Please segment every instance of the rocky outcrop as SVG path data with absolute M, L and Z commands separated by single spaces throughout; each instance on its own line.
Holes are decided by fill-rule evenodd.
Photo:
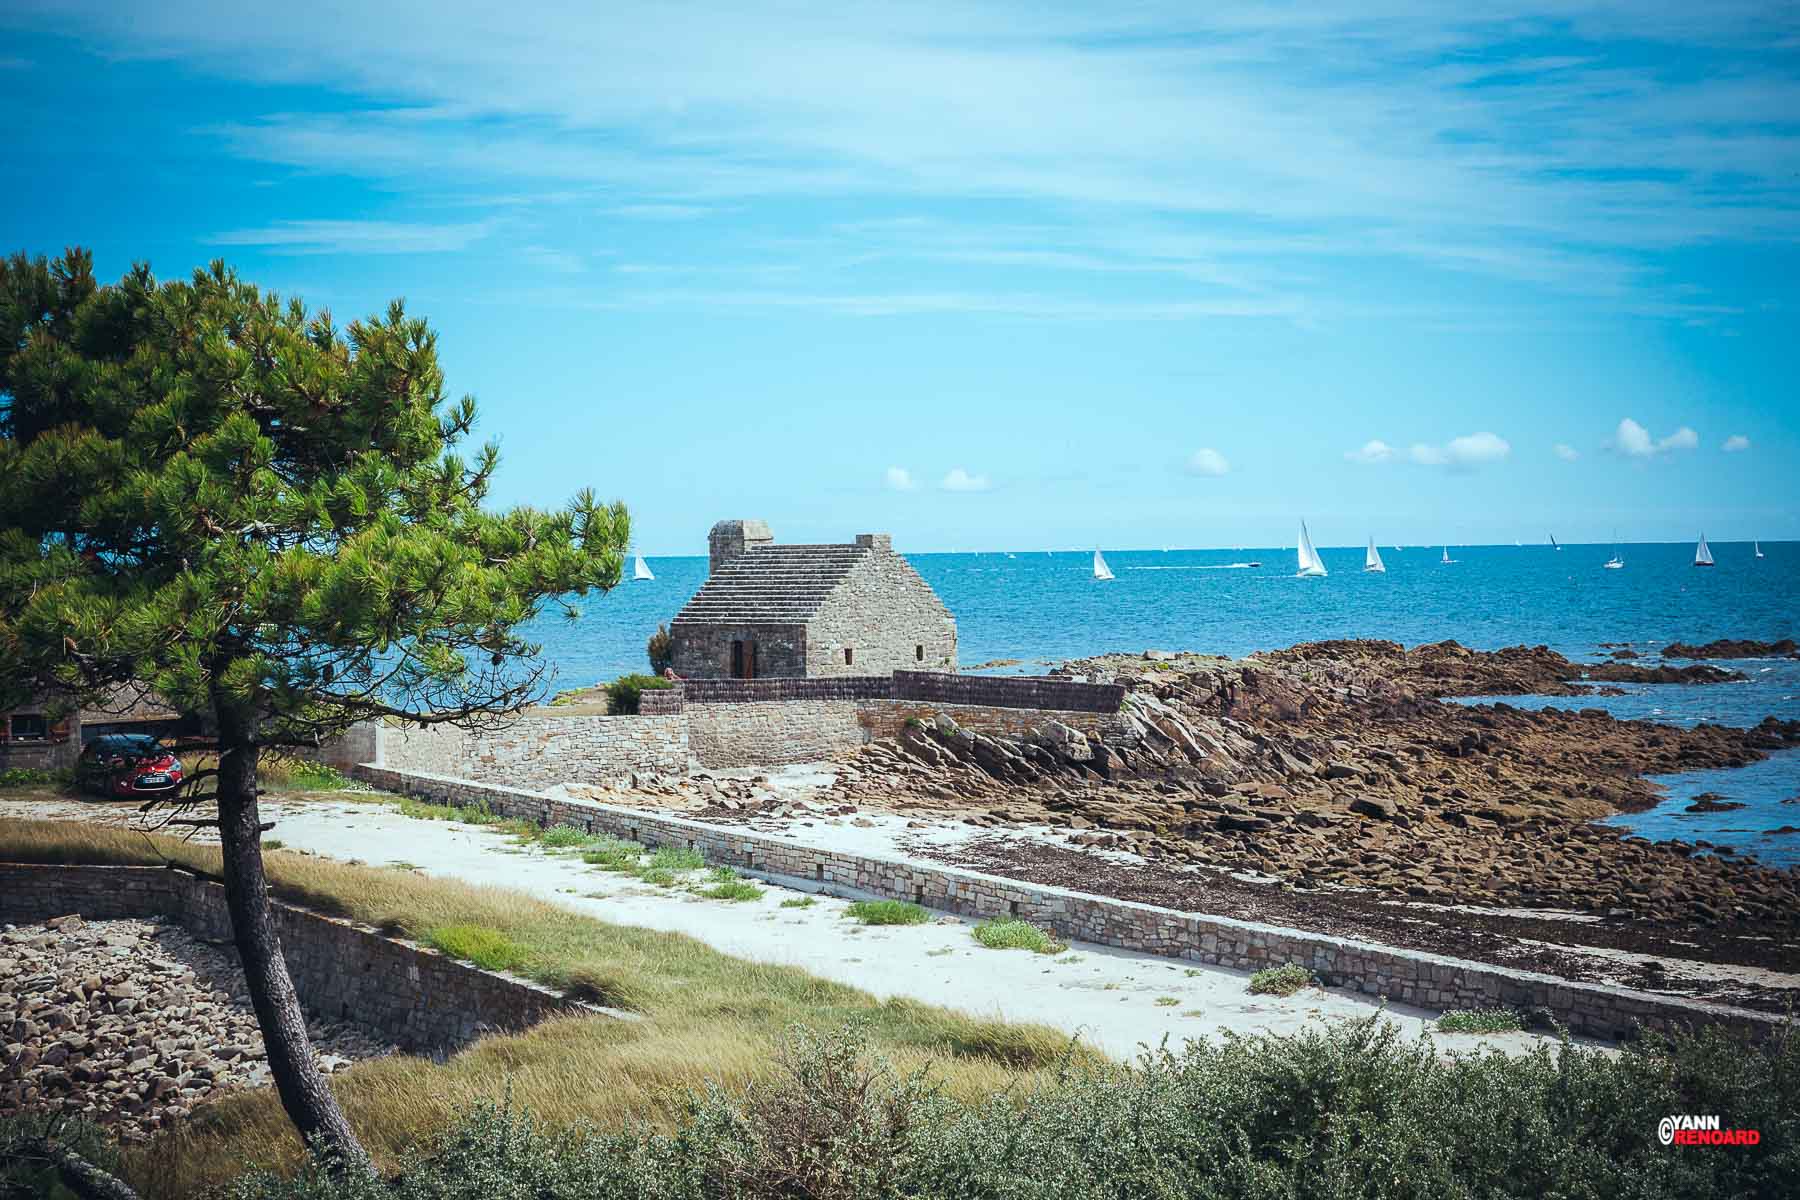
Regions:
M 1666 659 L 1738 659 L 1779 657 L 1800 658 L 1800 647 L 1792 638 L 1770 642 L 1730 639 L 1719 639 L 1700 645 L 1692 645 L 1677 641 L 1670 644 L 1662 649 L 1662 657 Z
M 233 955 L 196 940 L 176 926 L 141 920 L 87 921 L 68 915 L 34 927 L 0 929 L 0 1119 L 23 1111 L 77 1115 L 114 1127 L 125 1138 L 144 1137 L 181 1119 L 198 1106 L 231 1091 L 271 1083 L 259 1029 Z M 322 1069 L 333 1073 L 357 1060 L 391 1052 L 391 1046 L 352 1026 L 314 1022 L 309 1027 Z

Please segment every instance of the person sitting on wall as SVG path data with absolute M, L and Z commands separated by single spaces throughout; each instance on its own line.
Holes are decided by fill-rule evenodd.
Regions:
M 663 670 L 662 674 L 663 678 L 671 682 L 681 682 L 683 678 L 674 672 L 672 666 L 666 666 Z

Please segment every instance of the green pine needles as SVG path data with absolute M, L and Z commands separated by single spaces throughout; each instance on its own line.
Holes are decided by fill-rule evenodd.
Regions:
M 492 511 L 484 503 L 499 457 L 492 443 L 465 457 L 459 449 L 477 421 L 473 399 L 448 402 L 433 331 L 396 301 L 382 314 L 339 328 L 328 314 L 261 292 L 219 262 L 184 281 L 160 283 L 140 264 L 114 286 L 95 283 L 90 254 L 73 249 L 54 262 L 17 255 L 0 264 L 0 689 L 15 695 L 49 691 L 80 697 L 119 683 L 148 688 L 184 712 L 212 715 L 228 707 L 258 745 L 311 744 L 371 715 L 460 722 L 516 707 L 539 694 L 543 669 L 516 629 L 547 606 L 618 583 L 630 530 L 626 510 L 582 491 L 566 509 Z

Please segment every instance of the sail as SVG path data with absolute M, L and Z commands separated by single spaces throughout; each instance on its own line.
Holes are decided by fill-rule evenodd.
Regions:
M 1448 552 L 1447 544 L 1443 549 L 1441 560 L 1441 564 L 1449 564 L 1453 562 Z
M 1702 534 L 1696 548 L 1694 560 L 1694 566 L 1714 566 L 1714 560 L 1704 534 Z
M 1560 551 L 1561 547 L 1552 533 L 1549 537 L 1550 544 L 1553 549 Z
M 636 557 L 633 578 L 638 581 L 652 581 L 656 578 L 640 553 Z
M 1327 572 L 1313 544 L 1307 526 L 1302 522 L 1297 550 L 1298 574 L 1302 576 L 1315 577 L 1325 576 Z
M 1760 542 L 1753 542 L 1754 556 L 1756 559 L 1760 559 L 1764 557 L 1763 553 L 1760 549 Z
M 1099 550 L 1095 549 L 1093 563 L 1093 572 L 1095 580 L 1111 580 L 1115 577 Z
M 1385 567 L 1372 536 L 1368 543 L 1365 560 L 1365 571 L 1385 573 Z

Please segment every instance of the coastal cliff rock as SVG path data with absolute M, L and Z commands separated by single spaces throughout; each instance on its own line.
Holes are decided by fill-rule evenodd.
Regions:
M 1749 730 L 1617 720 L 1601 710 L 1450 704 L 1440 697 L 1537 693 L 1581 695 L 1581 680 L 1708 683 L 1741 677 L 1719 668 L 1576 664 L 1542 646 L 1479 653 L 1450 641 L 1407 649 L 1389 641 L 1314 642 L 1240 661 L 1199 655 L 1107 656 L 1066 664 L 1058 673 L 1122 683 L 1128 694 L 1115 732 L 1089 735 L 1052 721 L 1012 738 L 975 732 L 942 715 L 851 754 L 824 800 L 827 805 L 953 814 L 970 824 L 1047 826 L 1067 831 L 1072 846 L 1129 851 L 1146 859 L 1220 867 L 1302 887 L 1341 887 L 1431 902 L 1553 908 L 1676 925 L 1734 920 L 1773 929 L 1800 929 L 1800 888 L 1794 874 L 1738 859 L 1725 847 L 1650 842 L 1592 822 L 1613 812 L 1651 807 L 1662 795 L 1645 775 L 1750 764 L 1770 751 L 1800 744 L 1800 722 L 1768 720 Z

